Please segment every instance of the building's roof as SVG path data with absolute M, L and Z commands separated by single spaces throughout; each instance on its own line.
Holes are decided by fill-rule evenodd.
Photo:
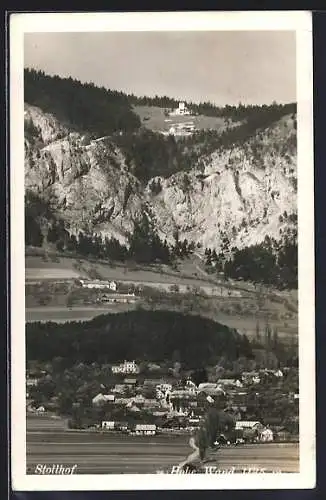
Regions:
M 124 381 L 125 384 L 135 384 L 137 383 L 137 379 L 135 378 L 125 378 Z

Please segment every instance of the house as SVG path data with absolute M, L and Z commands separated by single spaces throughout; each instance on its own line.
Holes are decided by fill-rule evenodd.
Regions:
M 157 389 L 163 392 L 164 393 L 172 390 L 172 384 L 164 382 L 160 382 L 160 383 L 156 385 L 156 389 Z
M 259 435 L 259 440 L 262 442 L 272 442 L 274 439 L 273 432 L 270 428 L 266 428 L 262 430 Z
M 114 402 L 116 406 L 125 406 L 129 403 L 132 403 L 133 401 L 133 399 L 132 398 L 120 397 L 121 398 L 116 398 Z
M 260 379 L 259 374 L 258 372 L 243 372 L 242 375 L 242 381 L 246 384 L 258 384 L 260 383 Z
M 117 291 L 117 284 L 115 281 L 95 280 L 87 280 L 81 279 L 80 278 L 79 283 L 83 288 L 94 289 L 109 289 L 113 291 Z
M 118 364 L 120 365 L 113 365 L 112 368 L 112 372 L 116 374 L 120 373 L 127 374 L 138 374 L 140 370 L 139 369 L 138 365 L 133 361 L 123 361 L 125 362 Z
M 101 427 L 103 428 L 101 429 L 114 430 L 115 428 L 115 422 L 113 421 L 102 421 Z
M 185 102 L 179 102 L 178 107 L 179 108 L 175 108 L 170 115 L 180 115 L 178 116 L 186 115 L 190 115 L 190 112 L 186 106 Z
M 128 422 L 116 422 L 115 427 L 118 430 L 123 431 L 127 431 L 128 429 Z
M 124 294 L 120 293 L 122 294 L 115 293 L 117 294 L 111 294 L 103 296 L 99 300 L 100 302 L 111 303 L 132 303 L 136 302 L 137 298 L 136 298 L 135 294 Z
M 156 425 L 154 424 L 137 424 L 135 428 L 135 430 L 136 434 L 141 435 L 155 435 L 156 433 Z
M 195 427 L 199 426 L 200 420 L 200 418 L 198 417 L 192 417 L 188 419 L 188 421 L 191 426 L 195 426 Z
M 39 379 L 38 378 L 34 378 L 28 377 L 26 380 L 26 386 L 29 387 L 37 386 L 39 381 Z
M 275 371 L 274 370 L 274 375 L 279 378 L 283 377 L 283 372 L 279 369 Z
M 209 383 L 203 383 L 199 384 L 198 388 L 198 392 L 200 393 L 204 393 L 211 396 L 215 396 L 220 395 L 225 393 L 221 385 L 222 384 L 211 383 L 207 382 Z
M 125 388 L 124 384 L 116 384 L 112 390 L 113 393 L 123 394 L 125 392 Z
M 43 406 L 39 406 L 36 410 L 37 413 L 44 413 L 45 411 L 45 407 Z
M 172 391 L 171 392 L 169 395 L 170 400 L 175 399 L 179 399 L 181 398 L 188 399 L 192 396 L 191 395 L 188 390 L 182 389 L 176 389 Z
M 107 394 L 103 395 L 102 393 L 98 393 L 92 400 L 92 403 L 94 406 L 103 404 L 106 402 L 114 402 L 115 400 L 115 395 L 113 394 Z
M 193 394 L 197 394 L 197 387 L 195 383 L 191 380 L 187 380 L 185 384 L 185 388 L 189 393 Z
M 200 383 L 198 386 L 198 390 L 201 391 L 207 391 L 205 390 L 215 388 L 219 387 L 218 384 L 210 382 L 206 382 L 204 383 Z
M 236 424 L 235 429 L 237 430 L 242 429 L 240 430 L 249 429 L 257 429 L 257 430 L 262 427 L 262 424 L 258 421 L 236 421 Z
M 228 386 L 243 387 L 243 385 L 241 381 L 237 379 L 219 379 L 219 384 L 222 386 Z

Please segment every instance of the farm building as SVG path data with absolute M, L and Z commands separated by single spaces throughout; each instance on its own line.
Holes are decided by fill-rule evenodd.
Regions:
M 84 288 L 93 289 L 109 289 L 113 291 L 117 291 L 117 283 L 114 281 L 94 280 L 88 280 L 80 279 L 79 281 L 80 285 Z
M 115 429 L 115 422 L 113 421 L 102 421 L 102 426 L 101 424 L 102 429 L 113 430 Z
M 236 421 L 236 425 L 235 429 L 237 430 L 242 429 L 257 429 L 262 428 L 262 424 L 258 421 Z
M 156 433 L 156 425 L 154 424 L 137 424 L 135 428 L 135 433 L 139 435 L 155 435 Z
M 274 438 L 273 433 L 273 431 L 269 428 L 265 428 L 260 432 L 259 437 L 260 441 L 265 442 L 272 442 Z
M 105 295 L 100 298 L 101 302 L 110 303 L 132 303 L 136 302 L 137 299 L 134 293 L 130 294 L 120 294 L 116 293 L 118 294 Z
M 191 114 L 186 105 L 185 102 L 179 102 L 178 107 L 179 108 L 175 108 L 170 114 L 171 115 L 179 115 L 177 116 L 189 115 Z
M 115 395 L 113 394 L 109 394 L 103 395 L 102 393 L 98 393 L 92 400 L 92 404 L 96 406 L 96 405 L 100 405 L 105 403 L 106 402 L 114 402 L 115 400 Z

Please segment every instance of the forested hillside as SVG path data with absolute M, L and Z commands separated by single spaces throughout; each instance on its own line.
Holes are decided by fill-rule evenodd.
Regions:
M 137 129 L 140 125 L 140 121 L 138 117 L 133 111 L 126 95 L 121 92 L 113 91 L 97 87 L 92 83 L 82 83 L 71 78 L 61 78 L 57 76 L 49 76 L 40 71 L 25 69 L 24 74 L 24 100 L 30 104 L 39 107 L 45 112 L 51 113 L 59 120 L 79 131 L 87 131 L 97 137 L 109 135 L 116 131 L 128 131 Z
M 114 362 L 118 360 L 133 359 L 140 361 L 161 361 L 173 359 L 181 362 L 186 366 L 194 368 L 212 363 L 222 356 L 226 356 L 229 360 L 234 360 L 241 356 L 251 356 L 251 349 L 248 339 L 225 326 L 208 319 L 197 316 L 191 316 L 169 311 L 140 311 L 103 315 L 90 321 L 79 324 L 77 329 L 73 322 L 62 325 L 54 323 L 31 323 L 26 325 L 26 350 L 27 360 L 36 360 L 49 361 L 58 356 L 65 358 L 72 364 L 79 361 L 90 363 L 94 361 L 101 363 Z
M 227 106 L 220 108 L 208 103 L 198 104 L 200 112 L 229 118 L 228 124 L 218 129 L 201 129 L 187 136 L 166 135 L 147 129 L 131 107 L 141 104 L 172 107 L 178 103 L 166 97 L 140 98 L 78 82 L 70 78 L 50 77 L 41 72 L 25 69 L 25 216 L 26 244 L 76 252 L 80 255 L 122 260 L 133 259 L 139 262 L 162 262 L 170 264 L 175 259 L 195 251 L 203 256 L 207 249 L 208 267 L 227 276 L 295 288 L 297 280 L 297 125 L 295 104 L 262 106 Z M 212 259 L 214 250 L 218 258 Z

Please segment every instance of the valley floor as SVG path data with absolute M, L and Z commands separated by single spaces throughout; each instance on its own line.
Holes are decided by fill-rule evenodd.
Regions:
M 101 314 L 131 310 L 138 306 L 149 309 L 168 309 L 203 315 L 233 328 L 251 337 L 255 335 L 258 322 L 262 330 L 267 320 L 271 326 L 277 328 L 280 338 L 296 338 L 298 333 L 297 314 L 297 293 L 293 291 L 280 292 L 275 290 L 262 290 L 250 283 L 230 281 L 226 282 L 222 277 L 207 274 L 202 262 L 197 256 L 180 262 L 177 269 L 162 265 L 140 266 L 133 264 L 116 264 L 59 256 L 45 257 L 28 255 L 25 260 L 26 268 L 26 321 L 54 321 L 58 322 L 86 320 Z M 138 299 L 138 304 L 98 304 L 89 302 L 70 304 L 68 298 L 76 278 L 95 279 L 114 280 L 123 287 L 140 286 L 147 290 Z M 69 290 L 64 293 L 55 289 L 54 283 L 66 284 Z M 40 298 L 43 293 L 51 294 L 47 304 L 40 304 Z M 42 283 L 48 292 L 30 292 Z

